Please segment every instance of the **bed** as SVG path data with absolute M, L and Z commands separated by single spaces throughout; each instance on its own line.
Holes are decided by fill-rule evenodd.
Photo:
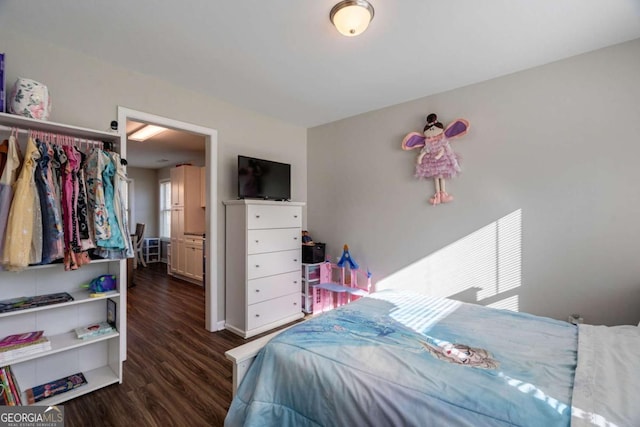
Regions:
M 244 359 L 238 356 L 244 352 L 231 350 L 231 358 L 235 360 L 234 375 L 239 384 L 225 421 L 226 426 L 585 426 L 640 426 L 640 357 L 640 328 L 633 326 L 612 327 L 579 325 L 527 314 L 489 308 L 445 299 L 389 290 L 376 293 L 345 306 L 298 324 L 261 342 L 249 343 Z

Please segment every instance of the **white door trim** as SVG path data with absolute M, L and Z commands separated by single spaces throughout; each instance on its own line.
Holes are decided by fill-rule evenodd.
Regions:
M 122 157 L 126 158 L 127 139 L 126 134 L 126 123 L 127 119 L 159 125 L 176 130 L 187 131 L 205 136 L 206 178 L 208 184 L 206 194 L 206 237 L 205 249 L 206 253 L 205 280 L 205 328 L 209 331 L 219 330 L 218 321 L 218 296 L 219 290 L 217 261 L 218 263 L 217 248 L 217 230 L 218 226 L 217 215 L 217 183 L 218 143 L 217 130 L 152 114 L 118 106 L 118 126 L 123 146 L 121 148 Z

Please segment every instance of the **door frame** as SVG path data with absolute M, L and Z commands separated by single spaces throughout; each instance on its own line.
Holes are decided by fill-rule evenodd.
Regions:
M 180 131 L 186 131 L 202 135 L 205 139 L 205 176 L 207 183 L 205 196 L 207 209 L 205 219 L 206 240 L 205 245 L 206 256 L 205 275 L 205 328 L 209 331 L 216 331 L 222 329 L 218 323 L 218 296 L 219 292 L 218 273 L 217 234 L 218 223 L 217 216 L 217 176 L 218 154 L 218 134 L 217 130 L 177 120 L 124 107 L 118 106 L 118 126 L 121 137 L 122 145 L 121 149 L 122 157 L 126 158 L 127 139 L 126 130 L 126 121 L 130 120 L 153 124 Z

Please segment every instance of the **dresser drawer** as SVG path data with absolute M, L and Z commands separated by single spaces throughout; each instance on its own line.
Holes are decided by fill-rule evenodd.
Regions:
M 278 228 L 274 229 L 266 229 L 248 230 L 247 253 L 252 254 L 297 249 L 301 247 L 301 228 Z
M 247 280 L 268 276 L 295 271 L 300 275 L 301 263 L 301 249 L 284 251 L 250 255 L 247 256 Z
M 249 205 L 247 208 L 247 221 L 248 229 L 288 228 L 301 228 L 302 224 L 302 210 L 301 206 L 273 205 Z
M 301 306 L 300 293 L 299 290 L 297 292 L 277 298 L 254 304 L 248 306 L 248 315 L 247 324 L 249 330 L 257 328 L 295 314 L 301 312 Z
M 270 299 L 279 297 L 301 291 L 301 280 L 297 271 L 288 273 L 255 279 L 248 281 L 247 300 L 248 304 L 253 304 Z

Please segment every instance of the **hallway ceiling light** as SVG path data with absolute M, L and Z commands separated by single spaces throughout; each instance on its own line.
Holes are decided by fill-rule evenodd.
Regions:
M 374 8 L 367 0 L 346 0 L 338 3 L 331 9 L 330 16 L 331 21 L 339 32 L 344 35 L 350 37 L 359 35 L 366 30 L 370 22 L 374 16 Z
M 169 129 L 160 126 L 152 125 L 147 125 L 137 130 L 127 138 L 136 141 L 143 141 Z

